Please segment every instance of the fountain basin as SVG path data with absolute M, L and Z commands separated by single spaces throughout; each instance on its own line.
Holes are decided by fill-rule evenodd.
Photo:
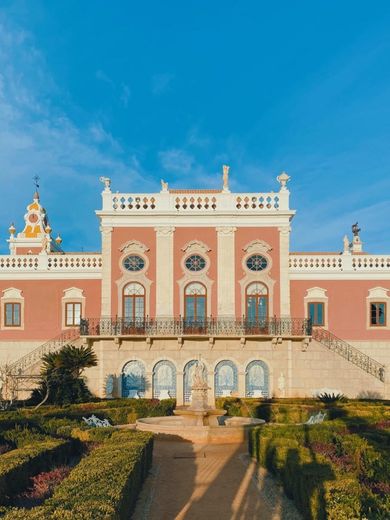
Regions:
M 182 412 L 186 410 L 178 409 L 179 415 L 163 417 L 153 417 L 138 419 L 136 422 L 136 429 L 142 431 L 149 431 L 161 437 L 174 439 L 178 437 L 182 439 L 196 443 L 219 443 L 224 444 L 245 442 L 248 435 L 248 431 L 254 427 L 264 424 L 265 420 L 245 417 L 224 417 L 225 410 L 217 410 L 215 409 L 199 411 L 199 413 L 206 412 L 209 424 L 199 424 L 199 420 L 204 421 L 205 416 L 197 416 L 193 417 L 194 410 L 187 410 L 187 414 Z

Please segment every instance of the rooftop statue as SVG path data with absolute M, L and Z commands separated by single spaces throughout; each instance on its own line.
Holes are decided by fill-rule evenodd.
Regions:
M 359 236 L 359 232 L 361 231 L 361 228 L 358 227 L 358 222 L 356 222 L 356 223 L 352 225 L 352 232 L 354 236 Z

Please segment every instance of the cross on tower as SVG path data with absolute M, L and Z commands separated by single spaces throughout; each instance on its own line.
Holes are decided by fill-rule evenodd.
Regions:
M 37 175 L 36 174 L 33 178 L 34 184 L 36 189 L 40 188 L 39 187 L 39 183 L 40 177 Z

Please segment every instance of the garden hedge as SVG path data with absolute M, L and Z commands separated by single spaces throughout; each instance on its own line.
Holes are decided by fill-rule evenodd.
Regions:
M 116 399 L 114 400 L 105 400 L 98 402 L 85 403 L 61 407 L 49 406 L 45 406 L 37 410 L 30 408 L 21 409 L 15 412 L 4 412 L 0 414 L 0 432 L 7 429 L 15 427 L 15 425 L 24 425 L 28 427 L 40 426 L 45 431 L 49 433 L 54 433 L 58 427 L 68 425 L 73 421 L 74 428 L 82 422 L 82 417 L 88 417 L 93 414 L 102 419 L 108 419 L 113 425 L 133 423 L 139 418 L 143 417 L 172 415 L 176 403 L 174 399 L 161 400 L 151 399 Z
M 39 520 L 43 519 L 80 520 L 122 520 L 130 517 L 143 482 L 151 465 L 153 445 L 153 436 L 148 433 L 128 431 L 119 431 L 111 429 L 103 430 L 90 430 L 89 440 L 98 440 L 103 441 L 101 445 L 92 451 L 88 457 L 83 458 L 66 479 L 58 486 L 51 498 L 46 501 L 43 505 L 30 510 L 24 509 L 12 509 L 5 515 L 4 520 Z
M 21 446 L 1 455 L 0 458 L 0 504 L 6 504 L 8 497 L 17 493 L 27 486 L 29 481 L 30 476 L 49 469 L 55 463 L 61 464 L 67 459 L 71 448 L 71 441 L 60 439 L 46 438 L 42 440 L 35 437 L 31 436 L 29 444 L 25 439 Z M 13 436 L 14 440 L 17 437 Z
M 260 464 L 275 474 L 282 483 L 286 494 L 293 500 L 305 519 L 314 520 L 346 520 L 364 518 L 371 520 L 384 520 L 390 518 L 390 451 L 355 434 L 349 433 L 346 425 L 341 421 L 331 421 L 318 425 L 271 425 L 255 429 L 251 432 L 249 446 L 251 455 L 257 458 Z

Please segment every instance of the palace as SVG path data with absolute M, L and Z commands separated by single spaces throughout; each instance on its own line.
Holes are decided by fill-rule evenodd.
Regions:
M 311 396 L 323 391 L 341 392 L 350 397 L 379 396 L 390 398 L 390 256 L 364 253 L 357 225 L 353 226 L 353 237 L 345 236 L 341 253 L 290 252 L 290 230 L 295 211 L 289 205 L 288 174 L 278 175 L 278 191 L 266 193 L 232 193 L 229 188 L 229 168 L 224 166 L 221 190 L 172 190 L 164 180 L 158 193 L 135 194 L 112 192 L 110 178 L 103 178 L 102 208 L 97 211 L 101 234 L 101 253 L 67 253 L 62 250 L 61 237 L 53 238 L 47 215 L 37 191 L 27 208 L 24 229 L 18 233 L 13 224 L 9 229 L 9 255 L 0 256 L 0 365 L 21 376 L 38 373 L 41 356 L 67 343 L 92 345 L 98 357 L 99 365 L 86 371 L 89 388 L 100 397 L 176 397 L 179 405 L 189 401 L 191 374 L 195 361 L 201 356 L 206 367 L 211 399 L 218 396 L 277 397 Z

